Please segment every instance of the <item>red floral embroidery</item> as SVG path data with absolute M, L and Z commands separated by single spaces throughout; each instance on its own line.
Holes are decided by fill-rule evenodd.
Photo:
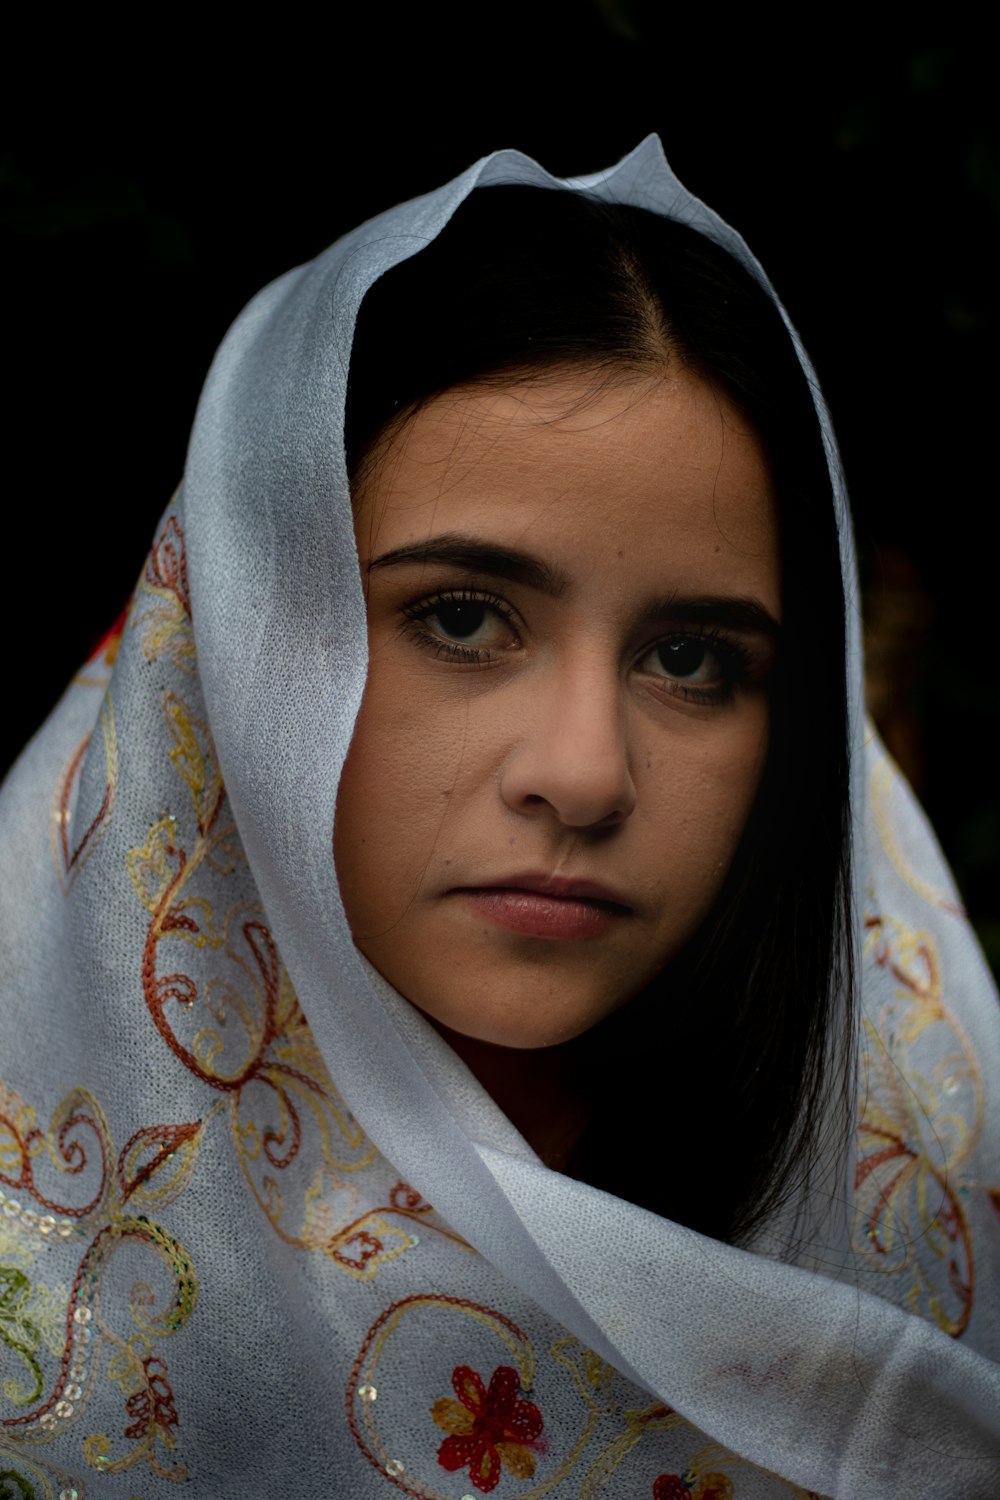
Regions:
M 401 1180 L 390 1190 L 389 1201 L 392 1207 L 402 1212 L 425 1214 L 432 1212 L 432 1206 L 422 1199 L 421 1195 L 414 1189 Z
M 719 1471 L 713 1471 L 697 1476 L 689 1469 L 683 1475 L 671 1474 L 661 1474 L 655 1481 L 653 1487 L 653 1500 L 732 1500 L 734 1489 L 731 1479 Z
M 146 578 L 152 587 L 171 591 L 180 603 L 186 615 L 190 618 L 191 610 L 186 561 L 186 540 L 183 527 L 174 515 L 169 515 L 147 559 Z
M 343 1243 L 338 1249 L 331 1252 L 333 1260 L 353 1270 L 361 1270 L 375 1257 L 383 1252 L 384 1242 L 366 1230 L 360 1230 Z
M 157 1434 L 170 1446 L 174 1446 L 175 1440 L 173 1430 L 179 1423 L 173 1392 L 166 1377 L 167 1367 L 161 1359 L 147 1357 L 142 1366 L 145 1377 L 145 1387 L 128 1398 L 126 1408 L 128 1415 L 136 1420 L 125 1431 L 125 1437 L 133 1440 L 150 1439 Z
M 468 1466 L 471 1483 L 483 1493 L 491 1492 L 499 1482 L 504 1468 L 519 1479 L 531 1479 L 535 1469 L 535 1455 L 531 1450 L 540 1448 L 539 1439 L 544 1425 L 540 1411 L 534 1403 L 519 1397 L 520 1384 L 517 1372 L 510 1366 L 501 1366 L 494 1371 L 487 1391 L 479 1374 L 465 1365 L 453 1370 L 452 1383 L 459 1401 L 443 1396 L 433 1406 L 434 1423 L 450 1434 L 438 1449 L 438 1462 L 451 1473 Z
M 679 1475 L 673 1474 L 661 1474 L 653 1484 L 653 1500 L 690 1500 L 690 1488 L 684 1484 Z

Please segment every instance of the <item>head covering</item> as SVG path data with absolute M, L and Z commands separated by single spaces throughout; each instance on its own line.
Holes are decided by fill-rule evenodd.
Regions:
M 159 529 L 120 636 L 88 663 L 10 775 L 0 803 L 0 982 L 0 1480 L 12 1495 L 165 1498 L 184 1480 L 196 1496 L 499 1496 L 703 1500 L 811 1493 L 840 1497 L 993 1496 L 1000 1464 L 1000 1029 L 994 993 L 943 862 L 918 808 L 861 717 L 861 661 L 851 534 L 832 432 L 818 396 L 836 500 L 848 603 L 857 906 L 864 950 L 857 1144 L 835 1198 L 840 1218 L 793 1263 L 715 1242 L 546 1168 L 430 1026 L 357 953 L 338 894 L 330 842 L 337 786 L 366 676 L 366 632 L 342 441 L 346 376 L 357 307 L 378 275 L 430 242 L 469 192 L 498 182 L 570 187 L 681 219 L 720 243 L 768 285 L 742 240 L 677 182 L 652 137 L 608 173 L 560 184 L 519 153 L 496 153 L 435 193 L 380 216 L 263 291 L 237 321 L 216 358 L 198 411 L 183 485 Z

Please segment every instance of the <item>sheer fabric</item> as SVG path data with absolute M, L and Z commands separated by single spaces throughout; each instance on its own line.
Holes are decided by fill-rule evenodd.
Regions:
M 721 1500 L 810 1493 L 847 1500 L 996 1495 L 1000 1463 L 1000 1031 L 995 993 L 922 813 L 861 718 L 860 632 L 853 610 L 850 639 L 857 902 L 863 993 L 856 1139 L 834 1142 L 799 1264 L 719 1244 L 546 1169 L 434 1031 L 357 954 L 343 914 L 330 850 L 334 800 L 366 672 L 365 624 L 341 439 L 353 320 L 365 291 L 383 271 L 426 244 L 479 185 L 554 182 L 535 162 L 503 151 L 435 193 L 378 217 L 258 295 L 230 331 L 210 372 L 195 424 L 185 478 L 159 529 L 121 634 L 87 664 L 12 772 L 0 800 L 0 983 L 0 1475 L 12 1495 L 130 1497 L 267 1495 L 564 1497 Z M 652 137 L 611 171 L 569 185 L 688 221 L 764 276 L 739 237 L 677 183 Z M 852 543 L 833 437 L 818 395 L 834 483 L 849 602 L 857 604 Z M 628 1121 L 608 1119 L 607 1130 L 629 1151 Z

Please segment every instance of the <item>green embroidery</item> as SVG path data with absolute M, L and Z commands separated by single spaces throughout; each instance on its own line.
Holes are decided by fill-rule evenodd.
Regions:
M 12 1470 L 2 1470 L 0 1474 L 0 1500 L 34 1500 L 35 1494 L 34 1486 L 21 1475 Z
M 23 1271 L 11 1266 L 0 1266 L 0 1340 L 19 1355 L 34 1381 L 30 1388 L 21 1387 L 11 1378 L 3 1380 L 3 1393 L 17 1405 L 29 1405 L 38 1400 L 43 1390 L 44 1382 L 42 1369 L 35 1355 L 42 1338 L 38 1325 L 27 1317 L 27 1304 L 31 1289 L 31 1283 Z M 0 1489 L 0 1500 L 3 1500 L 4 1491 Z M 8 1477 L 5 1470 L 0 1479 Z M 21 1482 L 12 1472 L 11 1476 Z

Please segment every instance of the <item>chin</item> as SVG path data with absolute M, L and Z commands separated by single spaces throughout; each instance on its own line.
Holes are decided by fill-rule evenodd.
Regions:
M 500 1014 L 484 1015 L 481 1010 L 472 1016 L 438 1005 L 428 1007 L 412 1001 L 441 1035 L 453 1045 L 462 1041 L 512 1050 L 529 1051 L 542 1050 L 570 1043 L 593 1029 L 617 1006 L 613 1005 L 593 1013 L 571 1016 L 555 1013 L 547 1015 L 535 1011 L 522 1017 L 512 1014 L 509 1009 Z

